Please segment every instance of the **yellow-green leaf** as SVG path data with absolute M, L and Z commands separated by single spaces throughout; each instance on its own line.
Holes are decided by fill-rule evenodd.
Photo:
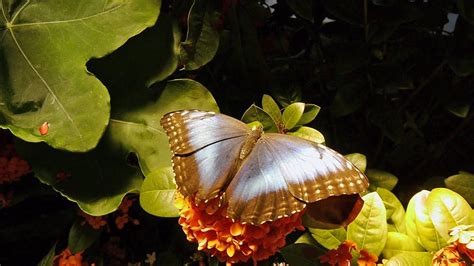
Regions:
M 148 175 L 143 182 L 140 194 L 140 204 L 144 210 L 153 215 L 161 217 L 178 217 L 178 210 L 174 204 L 176 188 L 174 181 L 174 175 L 171 167 L 166 167 L 157 170 Z
M 288 132 L 287 134 L 292 135 L 309 140 L 321 144 L 325 142 L 325 140 L 323 134 L 317 130 L 310 127 L 302 126 L 297 128 L 297 130 L 292 132 Z
M 409 251 L 422 252 L 426 250 L 415 240 L 411 238 L 407 235 L 402 233 L 394 232 L 388 232 L 387 237 L 387 241 L 385 246 L 382 252 L 384 259 L 388 259 L 402 252 Z
M 283 113 L 282 118 L 284 125 L 287 130 L 290 130 L 297 125 L 298 122 L 301 118 L 303 114 L 305 106 L 305 104 L 300 102 L 296 102 L 289 105 L 284 109 Z
M 367 161 L 366 157 L 364 154 L 358 153 L 351 153 L 343 156 L 347 159 L 362 172 L 364 172 L 366 171 Z

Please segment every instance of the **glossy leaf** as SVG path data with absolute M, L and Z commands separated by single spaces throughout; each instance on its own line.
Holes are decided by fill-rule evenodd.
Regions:
M 0 49 L 2 53 L 0 62 L 0 102 L 4 103 L 0 109 L 0 127 L 9 129 L 18 137 L 30 142 L 46 142 L 53 147 L 73 151 L 86 151 L 95 147 L 104 132 L 109 121 L 109 94 L 100 81 L 88 73 L 85 64 L 91 58 L 104 56 L 125 43 L 130 37 L 139 33 L 155 23 L 160 9 L 160 2 L 153 0 L 88 1 L 84 0 L 72 1 L 24 1 L 2 3 L 3 14 L 0 18 L 0 27 L 5 29 L 0 40 Z M 46 121 L 49 125 L 48 134 L 41 135 L 38 128 Z
M 188 30 L 186 40 L 182 43 L 180 52 L 181 56 L 181 60 L 186 70 L 195 70 L 208 63 L 215 55 L 218 49 L 219 43 L 219 33 L 217 30 L 216 26 L 219 15 L 215 6 L 216 5 L 214 1 L 206 0 L 195 0 L 190 10 L 188 20 Z
M 113 152 L 110 142 L 105 138 L 94 150 L 86 153 L 73 153 L 64 151 L 56 150 L 42 143 L 27 143 L 19 140 L 15 145 L 22 157 L 29 162 L 37 178 L 42 182 L 52 186 L 55 190 L 68 199 L 77 203 L 80 208 L 85 212 L 91 215 L 98 216 L 107 214 L 116 210 L 120 204 L 124 196 L 128 193 L 139 191 L 143 178 L 138 168 L 128 166 L 125 161 L 125 157 Z
M 303 113 L 300 119 L 297 124 L 302 125 L 307 124 L 314 120 L 318 114 L 321 108 L 318 106 L 314 104 L 305 104 L 304 112 Z
M 309 232 L 305 232 L 299 237 L 298 238 L 294 243 L 296 244 L 301 243 L 313 245 L 317 245 L 317 243 L 314 238 L 313 238 Z
M 449 239 L 449 229 L 450 229 L 458 225 L 465 225 L 474 224 L 474 222 L 470 214 L 472 209 L 465 199 L 455 192 L 445 188 L 435 188 L 430 193 L 427 199 L 426 204 L 428 211 L 428 213 L 432 221 L 434 226 L 443 239 Z
M 433 255 L 429 252 L 400 252 L 400 253 L 394 256 L 384 263 L 385 266 L 429 266 L 433 265 L 432 262 Z
M 321 144 L 325 142 L 325 139 L 322 133 L 317 130 L 310 127 L 302 126 L 297 128 L 297 130 L 290 132 L 287 133 L 287 134 L 310 140 L 314 142 L 319 143 Z
M 425 190 L 423 190 L 414 195 L 410 200 L 408 204 L 405 218 L 407 233 L 407 235 L 416 240 L 428 251 L 437 251 L 443 247 L 447 245 L 447 239 L 443 238 L 440 234 L 436 229 L 432 221 L 428 212 L 427 204 L 427 200 L 429 196 L 430 192 Z
M 426 250 L 416 241 L 405 234 L 396 232 L 388 232 L 387 237 L 387 241 L 383 250 L 382 254 L 384 258 L 388 259 L 396 255 L 407 251 L 416 252 L 422 252 Z
M 81 220 L 77 220 L 72 226 L 69 232 L 68 241 L 68 247 L 71 251 L 72 255 L 77 253 L 85 250 L 95 242 L 100 236 L 102 230 L 97 230 L 93 228 L 87 223 L 86 223 Z
M 366 169 L 365 173 L 369 180 L 370 186 L 369 185 L 369 190 L 373 191 L 377 189 L 379 187 L 387 189 L 391 191 L 396 185 L 398 182 L 398 178 L 392 174 L 382 170 L 374 169 Z
M 267 132 L 278 132 L 278 128 L 271 116 L 261 108 L 253 104 L 244 112 L 244 113 L 241 119 L 244 123 L 250 123 L 255 121 L 259 121 L 263 126 L 264 131 Z
M 366 171 L 367 161 L 366 157 L 364 154 L 358 153 L 351 153 L 353 154 L 348 154 L 343 156 L 347 159 L 362 172 L 364 173 Z
M 474 204 L 474 175 L 466 172 L 451 176 L 444 180 L 445 183 L 448 188 L 458 193 L 465 198 L 470 205 Z
M 403 206 L 397 197 L 393 193 L 386 189 L 382 188 L 377 188 L 376 192 L 377 192 L 382 199 L 384 203 L 385 207 L 387 211 L 387 220 L 389 224 L 393 224 L 397 232 L 402 233 L 406 233 L 405 216 L 405 211 Z
M 310 232 L 312 237 L 320 244 L 324 247 L 328 249 L 336 249 L 340 244 L 346 240 L 347 233 L 345 229 L 341 227 L 342 228 L 332 229 L 327 229 L 309 228 L 309 232 Z
M 387 238 L 387 230 L 386 211 L 382 200 L 378 194 L 373 192 L 363 196 L 364 205 L 358 216 L 347 228 L 347 239 L 353 240 L 359 248 L 368 250 L 371 253 L 378 255 L 382 252 L 384 246 Z
M 137 154 L 142 172 L 146 176 L 157 169 L 164 167 L 171 166 L 171 154 L 169 150 L 168 138 L 161 127 L 160 122 L 161 117 L 168 112 L 185 109 L 198 109 L 206 111 L 219 111 L 216 102 L 208 90 L 202 85 L 195 81 L 187 79 L 169 80 L 158 99 L 145 92 L 136 92 L 139 98 L 132 100 L 133 94 L 128 93 L 128 97 L 126 92 L 118 93 L 111 93 L 118 99 L 112 107 L 112 116 L 108 132 L 106 136 L 110 139 L 114 147 L 125 156 L 131 152 Z M 125 103 L 120 102 L 121 98 Z
M 167 167 L 156 170 L 148 175 L 143 182 L 140 194 L 140 205 L 144 210 L 153 215 L 161 217 L 178 217 L 178 209 L 174 205 L 176 186 L 174 182 L 174 174 L 171 167 Z
M 313 245 L 302 243 L 297 244 L 292 244 L 285 247 L 281 250 L 281 254 L 287 263 L 291 265 L 308 266 L 313 266 L 324 265 L 319 262 L 319 256 L 323 255 L 325 251 Z
M 276 123 L 281 123 L 282 119 L 282 114 L 280 109 L 278 105 L 275 101 L 271 96 L 265 94 L 262 98 L 262 106 L 263 110 L 271 116 L 275 122 Z
M 284 125 L 287 130 L 290 130 L 297 125 L 298 121 L 301 119 L 304 112 L 305 106 L 305 104 L 300 102 L 296 102 L 298 103 L 293 103 L 289 105 L 284 109 L 283 113 L 282 118 Z

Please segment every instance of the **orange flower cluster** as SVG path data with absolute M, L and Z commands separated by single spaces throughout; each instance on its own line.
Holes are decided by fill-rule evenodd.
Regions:
M 73 255 L 69 248 L 64 249 L 59 255 L 54 258 L 54 265 L 63 266 L 92 266 L 96 265 L 94 263 L 90 264 L 86 262 L 82 262 L 82 252 L 79 252 Z
M 188 197 L 184 198 L 177 193 L 176 205 L 180 211 L 179 223 L 182 227 L 189 241 L 198 243 L 198 249 L 206 252 L 217 257 L 220 261 L 229 263 L 246 262 L 251 259 L 255 262 L 265 259 L 271 256 L 281 248 L 285 246 L 285 239 L 286 235 L 295 230 L 304 230 L 301 219 L 302 212 L 293 215 L 289 217 L 285 217 L 272 222 L 267 222 L 260 225 L 243 224 L 239 222 L 234 222 L 230 218 L 226 218 L 226 206 L 219 206 L 219 198 L 214 199 L 207 202 L 201 202 L 196 205 L 193 197 Z
M 30 172 L 30 168 L 27 162 L 22 159 L 15 154 L 11 145 L 7 145 L 7 149 L 3 150 L 0 159 L 0 184 L 8 184 L 19 180 L 20 177 L 25 175 Z
M 124 198 L 124 199 L 116 212 L 110 215 L 116 218 L 114 220 L 116 226 L 119 230 L 123 229 L 125 225 L 130 221 L 136 225 L 140 224 L 138 219 L 131 218 L 128 213 L 130 208 L 135 200 L 136 199 L 132 199 Z M 100 216 L 92 216 L 83 212 L 84 211 L 79 211 L 79 215 L 81 216 L 86 220 L 82 224 L 88 223 L 91 227 L 97 230 L 107 225 L 107 221 L 108 215 Z
M 456 266 L 473 265 L 474 261 L 474 231 L 467 230 L 474 227 L 474 225 L 460 225 L 451 229 L 450 232 L 451 238 L 447 241 L 451 243 L 451 244 L 436 252 L 433 258 L 433 265 L 440 266 Z
M 359 266 L 375 266 L 377 261 L 378 261 L 378 257 L 364 249 L 358 249 L 356 244 L 350 240 L 346 240 L 336 249 L 330 250 L 325 254 L 320 257 L 320 263 L 327 263 L 333 266 L 335 265 L 342 266 L 351 266 L 351 261 L 353 257 L 351 253 L 353 251 L 357 251 L 360 255 L 357 261 Z

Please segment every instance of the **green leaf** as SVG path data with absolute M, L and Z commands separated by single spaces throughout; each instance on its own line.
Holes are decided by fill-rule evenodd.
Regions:
M 324 247 L 328 249 L 336 249 L 342 242 L 346 240 L 347 233 L 345 229 L 341 227 L 342 228 L 332 229 L 327 229 L 309 228 L 309 232 L 310 232 L 312 237 L 320 244 Z
M 430 192 L 425 190 L 423 190 L 414 195 L 410 200 L 408 204 L 405 219 L 406 227 L 407 231 L 407 235 L 416 240 L 428 251 L 437 251 L 443 247 L 447 245 L 447 239 L 443 238 L 436 229 L 431 219 L 426 205 Z
M 172 17 L 165 14 L 160 14 L 157 22 L 152 28 L 148 28 L 140 34 L 130 39 L 123 46 L 104 58 L 93 60 L 88 64 L 88 69 L 96 75 L 107 87 L 113 93 L 117 87 L 122 88 L 130 93 L 132 88 L 139 87 L 148 87 L 154 83 L 165 79 L 175 71 L 178 65 L 179 57 L 179 48 L 181 41 L 181 31 L 179 27 Z M 115 99 L 114 95 L 110 96 Z
M 42 182 L 51 186 L 58 192 L 70 200 L 77 203 L 82 210 L 90 215 L 99 216 L 107 214 L 116 210 L 127 193 L 139 191 L 143 178 L 138 168 L 128 166 L 125 161 L 125 157 L 113 152 L 111 144 L 106 137 L 94 150 L 86 153 L 73 153 L 54 149 L 42 143 L 29 143 L 18 140 L 14 145 L 23 158 L 28 161 L 31 166 L 36 177 Z
M 401 252 L 391 258 L 386 262 L 385 261 L 384 266 L 430 266 L 434 264 L 432 264 L 433 254 L 429 252 Z
M 17 136 L 29 142 L 39 142 L 43 141 L 56 148 L 74 151 L 87 151 L 96 146 L 109 121 L 109 95 L 104 85 L 87 71 L 85 64 L 91 58 L 104 56 L 124 44 L 127 40 L 155 23 L 160 9 L 160 1 L 153 0 L 79 1 L 23 1 L 3 3 L 4 16 L 0 16 L 0 28 L 4 28 L 0 44 L 0 70 L 0 107 L 0 127 L 9 129 Z M 50 126 L 47 134 L 41 135 L 38 129 L 46 121 Z
M 317 245 L 317 243 L 313 237 L 312 237 L 310 233 L 306 232 L 303 234 L 294 242 L 295 244 L 302 243 L 313 245 Z
M 281 123 L 282 119 L 282 114 L 280 109 L 278 105 L 272 97 L 268 95 L 264 94 L 262 98 L 262 106 L 263 110 L 271 116 L 275 122 L 276 123 Z
M 314 104 L 305 104 L 304 112 L 303 113 L 300 119 L 297 124 L 302 125 L 307 124 L 314 120 L 318 114 L 321 108 L 318 106 Z
M 113 103 L 111 119 L 108 134 L 106 135 L 111 141 L 116 151 L 122 153 L 124 157 L 131 152 L 137 154 L 142 172 L 146 176 L 158 169 L 164 167 L 171 166 L 171 156 L 168 139 L 160 124 L 161 117 L 168 112 L 185 109 L 195 109 L 218 112 L 219 110 L 215 101 L 210 92 L 202 85 L 195 81 L 187 79 L 175 79 L 167 82 L 161 94 L 158 99 L 151 94 L 137 90 L 135 94 L 129 93 L 125 90 L 121 92 L 117 91 L 112 91 L 111 95 L 117 100 Z M 136 95 L 137 99 L 132 99 Z
M 57 244 L 55 243 L 51 248 L 47 254 L 42 259 L 38 264 L 38 266 L 53 266 L 55 253 L 56 247 Z
M 313 245 L 302 243 L 292 244 L 285 247 L 281 250 L 281 254 L 287 263 L 291 265 L 306 266 L 313 266 L 324 265 L 319 262 L 319 256 L 324 255 L 325 251 Z
M 444 181 L 447 187 L 452 190 L 458 193 L 466 199 L 469 204 L 474 204 L 474 175 L 473 175 L 469 173 L 459 173 L 461 174 L 454 175 L 447 178 Z
M 289 105 L 284 109 L 283 113 L 282 118 L 284 125 L 287 130 L 290 130 L 297 125 L 298 121 L 301 119 L 304 112 L 305 106 L 305 104 L 300 102 L 296 102 Z
M 388 232 L 387 237 L 387 241 L 384 248 L 382 252 L 383 257 L 388 259 L 396 255 L 406 251 L 419 252 L 425 251 L 425 249 L 417 242 L 406 234 L 395 232 Z
M 271 116 L 261 108 L 257 106 L 253 103 L 244 113 L 241 119 L 244 123 L 250 123 L 255 121 L 259 121 L 263 126 L 263 130 L 266 132 L 279 132 L 278 128 Z
M 387 213 L 387 219 L 389 223 L 394 225 L 396 232 L 406 233 L 405 218 L 405 211 L 402 204 L 396 196 L 390 191 L 386 189 L 378 187 L 376 191 L 382 199 L 384 203 Z
M 445 188 L 435 188 L 430 193 L 426 202 L 427 209 L 434 226 L 440 235 L 445 239 L 449 239 L 449 229 L 450 229 L 458 225 L 466 225 L 473 224 L 474 222 L 471 218 L 470 214 L 472 209 L 465 199 L 455 192 Z
M 71 251 L 73 255 L 77 253 L 85 250 L 93 244 L 100 236 L 102 230 L 96 230 L 87 223 L 82 224 L 82 220 L 77 220 L 72 226 L 69 232 L 68 241 L 68 247 Z
M 374 169 L 367 169 L 365 172 L 368 178 L 370 183 L 369 190 L 374 191 L 379 187 L 381 187 L 387 189 L 391 191 L 396 185 L 398 182 L 398 178 L 392 174 L 382 170 Z
M 369 252 L 378 256 L 382 251 L 387 238 L 387 230 L 386 211 L 382 200 L 378 194 L 373 192 L 363 196 L 364 206 L 356 218 L 347 228 L 347 239 L 353 240 L 359 248 L 368 250 Z
M 219 43 L 219 33 L 216 27 L 217 21 L 219 18 L 219 14 L 217 10 L 215 1 L 205 0 L 195 0 L 190 10 L 188 20 L 188 30 L 186 40 L 181 45 L 181 49 L 180 53 L 182 61 L 186 70 L 196 70 L 209 62 L 215 55 L 218 49 Z
M 143 182 L 140 194 L 140 205 L 144 210 L 153 215 L 161 217 L 176 217 L 179 215 L 178 210 L 174 205 L 174 199 L 176 188 L 174 181 L 174 174 L 171 167 L 166 167 L 157 170 L 147 176 Z
M 366 171 L 367 161 L 366 157 L 364 154 L 358 153 L 351 153 L 353 154 L 348 154 L 343 156 L 348 160 L 362 172 L 364 172 Z
M 303 126 L 299 126 L 296 131 L 290 132 L 287 133 L 287 134 L 295 136 L 302 138 L 321 144 L 325 142 L 325 139 L 322 133 L 317 130 L 310 127 Z
M 287 3 L 290 7 L 297 15 L 302 17 L 302 18 L 306 19 L 311 22 L 313 22 L 312 7 L 312 0 L 286 0 Z

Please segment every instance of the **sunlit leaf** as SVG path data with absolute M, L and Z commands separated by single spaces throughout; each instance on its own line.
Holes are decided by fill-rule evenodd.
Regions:
M 346 240 L 347 233 L 345 229 L 341 227 L 342 228 L 332 229 L 327 229 L 309 228 L 309 232 L 310 232 L 312 237 L 320 244 L 326 248 L 329 249 L 336 249 L 340 244 Z
M 46 142 L 53 147 L 73 151 L 86 151 L 95 147 L 104 132 L 109 121 L 110 104 L 109 95 L 104 85 L 87 71 L 85 62 L 94 57 L 102 57 L 116 49 L 129 39 L 155 23 L 160 9 L 160 1 L 152 0 L 125 0 L 107 1 L 103 0 L 93 1 L 82 0 L 72 1 L 23 1 L 2 1 L 3 14 L 0 18 L 0 27 L 5 29 L 0 40 L 0 70 L 0 103 L 0 127 L 9 129 L 17 136 L 29 142 Z M 49 127 L 48 134 L 40 134 L 39 127 L 47 121 Z
M 384 246 L 387 238 L 387 230 L 386 211 L 382 200 L 378 194 L 373 192 L 363 196 L 364 205 L 358 216 L 352 223 L 347 226 L 347 239 L 353 240 L 359 248 L 368 250 L 371 253 L 378 255 L 382 252 Z
M 245 111 L 245 112 L 242 117 L 241 120 L 246 123 L 250 123 L 255 121 L 259 121 L 263 126 L 264 131 L 267 132 L 278 132 L 278 128 L 273 119 L 270 115 L 261 108 L 253 104 Z
M 298 103 L 293 103 L 289 105 L 284 109 L 282 117 L 283 122 L 286 129 L 290 130 L 297 125 L 298 121 L 301 119 L 304 112 L 305 106 L 305 104 L 300 102 L 296 102 Z
M 282 114 L 280 109 L 278 105 L 275 101 L 271 96 L 265 94 L 262 98 L 262 106 L 263 110 L 269 114 L 273 119 L 276 123 L 281 123 L 282 119 Z
M 393 224 L 397 232 L 406 233 L 405 216 L 405 211 L 402 204 L 399 200 L 393 193 L 386 189 L 378 187 L 376 191 L 382 199 L 384 203 L 385 207 L 387 211 L 387 217 L 388 223 Z
M 165 167 L 157 170 L 149 174 L 144 181 L 140 193 L 140 204 L 143 209 L 149 213 L 161 217 L 178 217 L 178 209 L 174 205 L 176 186 L 174 182 L 174 174 L 171 167 Z
M 314 104 L 305 104 L 304 111 L 300 119 L 297 124 L 302 125 L 307 124 L 314 120 L 318 114 L 321 108 L 318 106 Z
M 387 237 L 387 241 L 385 246 L 382 252 L 384 258 L 388 259 L 396 255 L 406 251 L 422 252 L 426 250 L 418 243 L 418 242 L 406 235 L 402 233 L 394 232 L 388 232 Z
M 323 134 L 317 130 L 310 127 L 302 126 L 297 128 L 297 130 L 290 132 L 287 133 L 287 134 L 296 136 L 302 138 L 307 139 L 320 144 L 324 143 L 325 141 Z
M 364 154 L 358 153 L 351 153 L 353 154 L 348 154 L 343 156 L 347 159 L 362 172 L 364 172 L 366 171 L 367 161 L 366 157 Z
M 384 263 L 384 266 L 429 266 L 433 265 L 432 262 L 433 254 L 429 252 L 401 252 L 396 255 L 390 258 L 388 261 Z
M 427 206 L 427 200 L 429 196 L 430 192 L 425 190 L 423 190 L 414 195 L 410 200 L 408 204 L 405 219 L 406 227 L 407 231 L 407 235 L 416 240 L 428 251 L 437 251 L 443 247 L 447 245 L 447 238 L 443 238 L 440 234 L 436 229 L 430 217 Z

